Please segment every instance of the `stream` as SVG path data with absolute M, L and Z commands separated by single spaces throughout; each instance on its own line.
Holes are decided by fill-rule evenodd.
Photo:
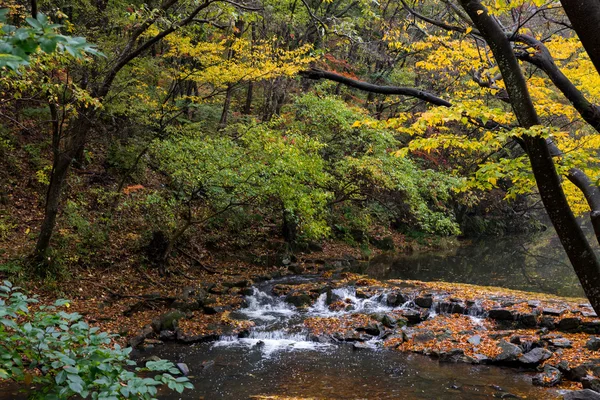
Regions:
M 420 399 L 555 398 L 557 393 L 532 386 L 531 375 L 505 368 L 464 364 L 443 364 L 422 355 L 408 354 L 382 348 L 380 339 L 373 338 L 357 349 L 350 343 L 334 343 L 310 335 L 303 326 L 304 318 L 338 316 L 356 313 L 370 314 L 391 311 L 393 307 L 388 306 L 384 295 L 379 294 L 369 298 L 357 298 L 353 287 L 344 287 L 333 290 L 333 294 L 345 300 L 351 306 L 342 311 L 331 311 L 326 304 L 326 294 L 322 294 L 312 306 L 304 310 L 297 309 L 272 293 L 271 289 L 277 283 L 305 282 L 307 278 L 294 278 L 262 283 L 254 287 L 252 296 L 246 296 L 246 307 L 231 314 L 235 318 L 252 320 L 256 324 L 246 337 L 223 336 L 216 342 L 185 346 L 172 344 L 161 345 L 137 354 L 141 358 L 154 355 L 178 362 L 185 362 L 190 368 L 195 390 L 182 395 L 165 392 L 163 399 L 248 399 L 258 395 L 269 396 L 281 395 L 323 399 Z M 414 307 L 410 300 L 397 308 Z

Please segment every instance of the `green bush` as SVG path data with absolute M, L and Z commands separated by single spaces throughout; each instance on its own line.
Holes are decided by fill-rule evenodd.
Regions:
M 31 312 L 28 306 L 38 300 L 26 296 L 9 282 L 5 280 L 0 287 L 0 379 L 11 379 L 17 382 L 35 386 L 36 390 L 30 393 L 31 399 L 67 399 L 77 395 L 83 398 L 100 399 L 154 399 L 159 385 L 165 385 L 181 394 L 185 388 L 194 388 L 186 377 L 174 377 L 180 372 L 171 362 L 164 360 L 147 362 L 144 368 L 132 367 L 137 364 L 128 358 L 132 348 L 110 347 L 112 335 L 86 324 L 79 313 L 68 313 L 58 309 L 62 307 L 68 308 L 69 304 L 67 300 L 59 300 L 52 306 L 40 306 L 38 311 Z M 152 378 L 143 372 L 160 372 Z

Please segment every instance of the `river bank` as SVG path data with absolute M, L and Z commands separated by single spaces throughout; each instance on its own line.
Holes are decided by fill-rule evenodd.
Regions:
M 357 254 L 340 253 L 340 248 L 326 248 L 321 251 L 307 253 L 271 266 L 229 261 L 211 267 L 219 273 L 191 266 L 163 278 L 153 271 L 123 268 L 118 272 L 89 271 L 65 286 L 65 297 L 72 299 L 69 309 L 84 314 L 87 321 L 105 330 L 122 335 L 116 342 L 138 348 L 137 360 L 157 355 L 185 364 L 191 375 L 204 377 L 200 386 L 207 394 L 224 389 L 206 385 L 206 379 L 221 382 L 211 367 L 225 377 L 240 369 L 250 377 L 259 375 L 264 385 L 244 381 L 254 392 L 236 391 L 236 398 L 247 398 L 251 395 L 296 395 L 300 398 L 354 398 L 348 381 L 360 382 L 364 374 L 379 384 L 381 392 L 364 393 L 361 398 L 384 398 L 383 393 L 406 390 L 406 376 L 395 373 L 393 365 L 414 375 L 411 385 L 441 398 L 451 398 L 448 392 L 456 391 L 458 398 L 478 398 L 474 392 L 485 393 L 484 397 L 515 396 L 519 398 L 560 398 L 564 390 L 580 390 L 586 387 L 597 388 L 600 372 L 600 322 L 585 299 L 456 283 L 426 282 L 409 279 L 374 279 L 351 271 L 381 272 L 380 262 L 364 260 Z M 303 390 L 293 378 L 282 388 L 283 377 L 271 379 L 283 358 L 304 381 L 318 378 L 329 395 Z M 446 382 L 435 389 L 421 379 L 424 373 L 434 376 L 433 381 Z M 365 367 L 335 370 L 342 363 L 359 363 Z M 347 375 L 346 385 L 332 383 L 340 372 Z M 365 371 L 382 365 L 390 367 L 371 374 Z M 465 375 L 478 382 L 474 386 L 461 378 Z M 41 299 L 50 301 L 57 295 L 48 293 Z M 410 398 L 431 398 L 414 392 Z M 219 364 L 221 358 L 239 360 Z M 271 387 L 264 382 L 277 382 L 277 387 Z

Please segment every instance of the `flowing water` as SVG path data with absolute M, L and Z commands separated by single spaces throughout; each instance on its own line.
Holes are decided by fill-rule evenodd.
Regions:
M 280 395 L 324 399 L 463 399 L 508 398 L 508 393 L 531 399 L 555 398 L 557 393 L 544 391 L 531 385 L 531 376 L 505 368 L 459 364 L 443 364 L 424 356 L 407 354 L 383 348 L 378 338 L 367 342 L 369 348 L 355 349 L 351 344 L 340 344 L 319 340 L 307 332 L 302 323 L 305 318 L 313 316 L 325 317 L 356 313 L 369 314 L 393 310 L 387 305 L 385 293 L 368 298 L 357 298 L 353 287 L 334 289 L 334 293 L 352 306 L 343 311 L 330 311 L 326 304 L 326 294 L 322 295 L 313 306 L 305 310 L 299 310 L 270 293 L 275 281 L 255 286 L 253 295 L 247 297 L 247 307 L 235 313 L 237 318 L 253 320 L 256 324 L 246 337 L 225 336 L 216 342 L 189 346 L 171 345 L 160 346 L 137 355 L 140 359 L 151 354 L 188 364 L 196 390 L 185 394 L 164 393 L 164 399 L 247 399 L 257 395 Z M 399 307 L 411 308 L 413 302 L 409 301 Z

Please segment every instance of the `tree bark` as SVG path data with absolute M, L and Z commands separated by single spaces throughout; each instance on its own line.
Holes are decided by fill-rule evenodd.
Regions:
M 330 80 L 336 82 L 368 92 L 389 95 L 403 95 L 420 99 L 433 104 L 443 106 L 450 107 L 451 103 L 445 100 L 424 91 L 418 89 L 405 87 L 383 86 L 376 85 L 366 82 L 357 80 L 331 72 L 313 68 L 313 69 L 305 71 L 301 71 L 300 75 L 306 78 L 315 80 L 324 79 Z
M 585 49 L 597 70 L 600 74 L 600 35 L 597 33 L 600 26 L 600 1 L 596 0 L 561 0 L 562 6 L 570 21 L 573 28 L 579 37 Z
M 562 188 L 559 176 L 556 171 L 553 159 L 545 139 L 540 136 L 526 136 L 523 140 L 543 203 L 586 294 L 595 311 L 600 313 L 600 263 L 572 212 Z M 486 8 L 477 0 L 461 0 L 461 4 L 490 47 L 501 71 L 509 96 L 512 107 L 519 122 L 523 127 L 527 128 L 540 123 L 528 90 L 527 85 L 509 40 L 499 25 L 488 13 Z

